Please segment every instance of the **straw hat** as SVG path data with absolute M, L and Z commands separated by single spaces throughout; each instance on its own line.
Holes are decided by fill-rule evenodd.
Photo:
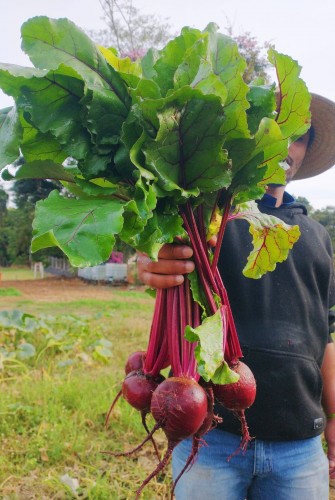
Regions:
M 313 139 L 307 150 L 304 160 L 298 171 L 294 177 L 294 181 L 318 175 L 335 165 L 335 103 L 328 99 L 316 94 L 312 93 L 311 108 L 311 126 L 313 130 Z

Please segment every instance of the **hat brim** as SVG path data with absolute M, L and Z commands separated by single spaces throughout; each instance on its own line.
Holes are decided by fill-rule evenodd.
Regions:
M 318 175 L 335 165 L 335 103 L 328 99 L 316 94 L 312 93 L 311 108 L 311 126 L 313 129 L 313 139 L 307 150 L 304 160 L 293 180 L 304 179 Z

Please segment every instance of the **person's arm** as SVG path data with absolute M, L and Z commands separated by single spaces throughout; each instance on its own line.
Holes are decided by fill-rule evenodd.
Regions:
M 194 263 L 190 260 L 193 254 L 192 250 L 188 245 L 172 244 L 165 244 L 160 250 L 157 261 L 152 261 L 147 255 L 138 253 L 137 266 L 139 279 L 146 285 L 152 288 L 167 288 L 181 284 L 184 279 L 183 275 L 192 272 L 194 269 Z
M 330 478 L 335 480 L 335 344 L 331 342 L 327 344 L 321 370 L 323 381 L 323 390 L 322 403 L 326 416 L 328 415 L 325 431 L 324 433 L 328 448 L 329 470 Z

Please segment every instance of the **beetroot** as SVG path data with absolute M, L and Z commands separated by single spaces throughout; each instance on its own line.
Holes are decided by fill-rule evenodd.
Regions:
M 241 424 L 242 439 L 240 447 L 244 452 L 251 438 L 245 416 L 245 409 L 249 408 L 254 402 L 256 395 L 256 382 L 252 372 L 246 364 L 240 361 L 239 361 L 230 366 L 232 370 L 239 374 L 240 377 L 238 381 L 234 383 L 222 385 L 213 385 L 214 397 L 229 410 L 233 411 L 237 418 L 240 420 Z
M 207 396 L 204 390 L 194 379 L 179 377 L 172 377 L 167 379 L 159 385 L 153 395 L 151 403 L 151 412 L 157 423 L 160 423 L 162 428 L 167 436 L 169 442 L 176 443 L 195 434 L 202 424 L 207 414 Z
M 136 351 L 129 356 L 126 363 L 125 368 L 125 372 L 127 376 L 130 372 L 142 369 L 145 358 L 146 352 L 144 351 Z M 122 394 L 122 388 L 117 394 L 114 399 L 107 413 L 105 421 L 105 426 L 107 427 L 111 414 L 117 402 Z
M 171 500 L 173 500 L 174 496 L 174 492 L 177 484 L 180 479 L 185 472 L 193 465 L 196 459 L 198 454 L 199 448 L 202 442 L 205 443 L 203 436 L 213 429 L 217 424 L 222 422 L 222 419 L 214 414 L 214 396 L 212 387 L 207 384 L 204 384 L 207 398 L 207 413 L 205 418 L 202 424 L 198 430 L 193 436 L 192 443 L 192 448 L 189 457 L 188 457 L 184 466 L 175 480 L 171 492 Z
M 121 390 L 117 394 L 106 416 L 105 422 L 105 426 L 107 426 L 114 407 L 121 395 L 136 409 L 140 411 L 141 414 L 142 424 L 148 435 L 148 439 L 145 439 L 141 445 L 125 455 L 128 455 L 132 453 L 143 446 L 144 443 L 149 439 L 151 440 L 158 458 L 160 460 L 157 446 L 147 425 L 146 420 L 146 416 L 150 410 L 151 398 L 153 392 L 161 381 L 165 378 L 159 374 L 155 377 L 144 374 L 143 367 L 146 356 L 146 351 L 136 351 L 128 357 L 125 367 L 126 376 L 123 382 Z M 119 454 L 115 454 L 111 453 L 111 455 L 121 455 Z
M 157 387 L 158 383 L 154 378 L 146 375 L 140 370 L 130 372 L 130 373 L 126 376 L 122 385 L 122 394 L 129 404 L 133 407 L 141 412 L 149 413 L 150 409 L 152 395 Z
M 104 452 L 113 456 L 127 456 L 132 454 L 142 448 L 143 445 L 150 439 L 153 445 L 159 462 L 160 458 L 157 446 L 153 438 L 153 432 L 159 427 L 157 426 L 151 431 L 149 431 L 146 421 L 146 417 L 150 410 L 152 394 L 160 383 L 165 379 L 160 373 L 156 378 L 145 374 L 142 369 L 129 372 L 123 381 L 122 388 L 115 398 L 106 418 L 106 425 L 107 425 L 110 415 L 118 399 L 122 395 L 130 405 L 141 413 L 142 424 L 147 433 L 147 436 L 141 444 L 129 452 L 122 453 Z M 135 359 L 139 359 L 136 355 Z
M 207 415 L 207 395 L 204 389 L 192 378 L 179 376 L 168 378 L 157 387 L 152 396 L 151 405 L 151 412 L 156 422 L 157 426 L 162 428 L 168 440 L 167 450 L 163 458 L 155 469 L 145 480 L 137 491 L 136 498 L 138 499 L 143 489 L 153 477 L 155 477 L 167 464 L 176 445 L 183 440 L 196 434 L 201 427 Z
M 220 385 L 213 385 L 214 396 L 223 406 L 229 410 L 236 411 L 244 410 L 250 407 L 254 402 L 256 395 L 256 382 L 252 372 L 246 364 L 240 361 L 230 367 L 234 371 L 240 376 L 239 380 L 235 383 Z
M 125 373 L 127 374 L 133 371 L 137 371 L 138 370 L 143 369 L 143 367 L 146 355 L 146 351 L 136 351 L 130 355 L 127 360 L 125 367 Z
M 154 447 L 157 458 L 160 462 L 160 457 L 157 446 L 152 435 L 154 433 L 149 431 L 146 421 L 146 417 L 150 410 L 152 396 L 155 390 L 164 379 L 165 378 L 161 375 L 154 377 L 144 374 L 142 370 L 138 370 L 129 373 L 124 380 L 122 387 L 122 392 L 123 396 L 131 406 L 140 411 L 141 414 L 142 424 L 148 435 L 146 439 L 139 446 L 125 455 L 129 455 L 140 449 L 147 440 L 150 439 Z

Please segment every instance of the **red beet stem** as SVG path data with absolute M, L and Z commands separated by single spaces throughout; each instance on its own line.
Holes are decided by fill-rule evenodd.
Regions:
M 242 435 L 240 446 L 228 457 L 227 461 L 229 461 L 237 454 L 241 451 L 244 453 L 246 452 L 248 445 L 249 442 L 253 439 L 250 435 L 249 430 L 246 419 L 244 410 L 234 412 L 235 416 L 239 419 L 241 423 L 241 427 Z
M 224 204 L 223 211 L 223 215 L 217 239 L 217 242 L 212 262 L 212 269 L 214 272 L 217 267 L 220 251 L 223 239 L 224 234 L 228 219 L 232 201 L 232 197 L 231 196 L 227 196 L 227 197 Z
M 175 499 L 174 498 L 174 492 L 177 484 L 185 472 L 187 472 L 193 465 L 194 464 L 198 454 L 199 446 L 200 441 L 202 441 L 200 437 L 194 435 L 192 441 L 192 448 L 184 466 L 178 475 L 173 484 L 171 492 L 171 500 Z
M 159 463 L 161 459 L 157 446 L 157 445 L 153 436 L 147 425 L 146 418 L 146 417 L 148 413 L 146 412 L 141 412 L 142 424 L 148 435 L 149 436 L 154 448 L 158 461 Z
M 227 362 L 230 363 L 234 361 L 239 358 L 243 357 L 243 354 L 240 345 L 232 311 L 230 306 L 228 294 L 225 287 L 223 283 L 218 269 L 216 269 L 215 278 L 218 284 L 220 291 L 220 296 L 223 297 L 223 303 L 227 306 L 228 321 L 227 340 L 225 344 L 225 350 L 224 354 Z
M 145 479 L 140 487 L 137 491 L 136 494 L 136 500 L 138 500 L 143 490 L 148 483 L 163 470 L 168 463 L 171 457 L 172 453 L 173 450 L 178 443 L 169 443 L 167 450 L 163 458 L 154 471 Z
M 133 449 L 127 452 L 118 452 L 102 451 L 101 453 L 116 457 L 121 456 L 129 456 L 138 451 L 149 441 L 152 439 L 153 435 L 161 426 L 159 423 L 156 423 L 153 428 L 141 443 Z
M 213 298 L 213 292 L 221 298 L 222 304 L 226 305 L 228 309 L 228 318 L 227 343 L 224 338 L 224 341 L 227 351 L 228 362 L 243 356 L 242 354 L 226 290 L 219 275 L 217 268 L 210 264 L 207 243 L 203 240 L 204 228 L 203 215 L 201 218 L 202 210 L 199 211 L 198 224 L 198 228 L 195 220 L 193 212 L 189 204 L 188 204 L 182 213 L 184 225 L 189 235 L 192 248 L 194 252 L 194 257 L 196 268 L 211 312 L 215 313 L 218 307 Z M 228 220 L 230 204 L 230 198 L 226 200 L 225 216 L 221 225 L 221 241 L 219 241 L 215 250 L 218 260 L 218 254 L 222 241 L 223 233 L 223 229 Z
M 168 352 L 165 325 L 166 325 L 167 305 L 167 298 L 165 290 L 157 290 L 154 313 L 151 327 L 150 336 L 143 368 L 144 373 L 153 376 L 157 376 L 162 369 L 167 366 Z
M 105 419 L 105 425 L 104 423 L 105 429 L 108 425 L 108 424 L 110 417 L 115 405 L 122 394 L 122 388 L 117 394 L 115 398 L 110 407 Z
M 174 287 L 167 290 L 167 295 L 169 303 L 170 308 L 168 316 L 166 319 L 168 332 L 167 331 L 171 366 L 172 371 L 175 376 L 182 376 L 181 353 L 181 337 L 179 328 L 180 326 L 180 307 L 178 299 L 178 295 L 176 291 L 178 287 Z

